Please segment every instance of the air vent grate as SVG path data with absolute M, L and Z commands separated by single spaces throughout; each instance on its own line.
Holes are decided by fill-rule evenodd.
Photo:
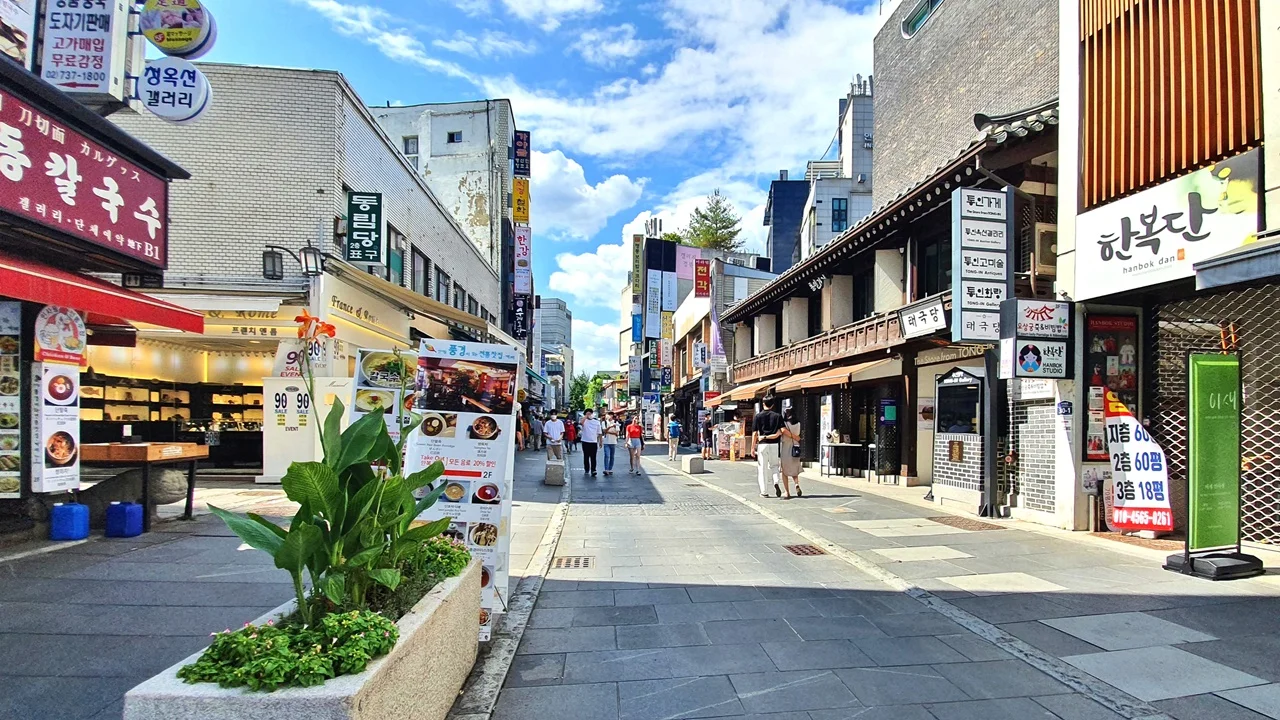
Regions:
M 799 545 L 789 545 L 784 547 L 787 551 L 794 555 L 801 556 L 811 556 L 826 555 L 825 551 L 815 545 L 807 544 L 801 544 Z
M 586 556 L 563 556 L 554 558 L 552 566 L 553 569 L 590 569 L 594 567 L 594 557 Z

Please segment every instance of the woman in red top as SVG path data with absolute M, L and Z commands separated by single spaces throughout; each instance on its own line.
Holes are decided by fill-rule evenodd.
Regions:
M 625 428 L 626 444 L 629 454 L 630 474 L 639 474 L 641 466 L 641 455 L 643 448 L 643 428 L 641 424 L 637 419 L 633 417 Z
M 575 420 L 571 420 L 566 423 L 565 436 L 566 447 L 567 451 L 572 452 L 575 447 L 578 438 L 577 427 L 577 423 Z

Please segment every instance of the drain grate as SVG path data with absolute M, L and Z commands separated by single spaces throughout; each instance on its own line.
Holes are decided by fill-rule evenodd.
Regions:
M 809 556 L 826 555 L 825 551 L 818 547 L 810 544 L 801 544 L 799 545 L 793 545 L 783 546 L 787 551 L 794 555 L 801 556 Z
M 925 519 L 941 524 L 967 531 L 976 531 L 999 530 L 1005 529 L 1004 526 L 997 525 L 967 518 L 952 516 L 942 516 L 938 517 L 930 517 Z
M 688 487 L 693 487 L 698 488 L 702 487 L 702 484 L 698 483 L 686 483 L 685 486 Z
M 554 558 L 552 565 L 553 569 L 590 569 L 594 567 L 594 557 L 586 556 L 563 556 Z

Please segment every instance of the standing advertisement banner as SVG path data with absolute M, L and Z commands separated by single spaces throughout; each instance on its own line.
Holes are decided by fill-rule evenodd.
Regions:
M 414 398 L 412 387 L 416 358 L 412 352 L 401 352 L 398 357 L 393 352 L 360 349 L 357 354 L 357 363 L 353 397 L 348 412 L 348 423 L 354 423 L 366 414 L 383 414 L 392 440 L 398 442 L 400 435 L 397 408 L 403 406 L 408 414 L 412 414 Z M 406 385 L 410 389 L 401 391 Z
M 1164 452 L 1125 404 L 1111 391 L 1107 391 L 1105 406 L 1106 442 L 1113 474 L 1113 502 L 1109 524 L 1112 529 L 1123 531 L 1171 532 L 1174 528 L 1166 458 Z
M 1239 543 L 1241 387 L 1239 356 L 1218 354 L 1191 354 L 1188 358 L 1188 462 L 1189 511 L 1188 518 L 1188 549 L 1192 551 L 1233 546 Z
M 41 309 L 35 321 L 35 346 L 34 361 L 39 362 L 47 362 L 87 366 L 87 358 L 85 352 L 88 340 L 87 328 L 79 312 L 71 308 L 49 305 Z
M 23 426 L 23 417 L 21 411 L 21 398 L 22 388 L 19 359 L 22 345 L 21 316 L 22 302 L 0 302 L 0 499 L 11 499 L 20 497 L 22 457 L 21 441 Z
M 80 485 L 79 444 L 79 386 L 80 368 L 78 364 L 48 362 L 32 364 L 33 391 L 32 396 L 32 491 L 38 493 L 51 493 L 78 489 Z
M 422 415 L 422 425 L 411 434 L 407 445 L 406 474 L 419 471 L 438 461 L 442 462 L 445 488 L 438 502 L 419 517 L 429 522 L 446 516 L 453 522 L 445 534 L 465 543 L 473 556 L 482 560 L 480 640 L 489 640 L 495 614 L 506 611 L 509 565 L 510 519 L 512 497 L 517 378 L 524 372 L 522 358 L 513 346 L 424 339 L 420 346 L 413 389 L 415 400 L 414 411 Z
M 831 434 L 834 427 L 834 410 L 833 395 L 823 395 L 820 402 L 820 427 L 821 467 L 831 468 Z

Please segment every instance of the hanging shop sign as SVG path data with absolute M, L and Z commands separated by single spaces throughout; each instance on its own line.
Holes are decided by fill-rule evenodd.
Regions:
M 700 258 L 701 251 L 697 248 L 684 245 L 677 245 L 676 250 L 676 273 L 678 280 L 696 280 L 696 265 Z
M 728 366 L 727 357 L 723 355 L 712 354 L 710 360 L 710 366 L 712 374 L 727 374 Z
M 641 302 L 640 297 L 643 293 L 645 280 L 643 263 L 644 257 L 644 236 L 637 234 L 632 236 L 632 262 L 631 285 L 633 300 L 633 305 L 637 305 Z
M 1163 451 L 1126 405 L 1113 392 L 1107 391 L 1105 402 L 1106 444 L 1113 476 L 1113 503 L 1109 525 L 1115 530 L 1135 531 L 1171 532 L 1174 527 L 1166 458 Z
M 660 387 L 662 392 L 667 393 L 671 392 L 673 385 L 673 380 L 674 376 L 672 367 L 664 366 L 661 370 L 661 380 Z
M 1017 378 L 1064 379 L 1071 377 L 1071 319 L 1073 312 L 1071 303 L 1021 299 L 1010 299 L 1001 304 L 1000 378 L 1005 379 Z
M 677 309 L 679 304 L 678 289 L 678 279 L 675 271 L 663 271 L 661 274 L 661 309 L 665 312 L 673 312 Z
M 905 306 L 897 311 L 901 334 L 904 339 L 910 339 L 931 334 L 945 329 L 947 324 L 947 318 L 942 298 L 936 296 Z
M 530 179 L 526 177 L 514 177 L 512 181 L 513 188 L 512 199 L 512 222 L 519 224 L 530 224 Z
M 1075 300 L 1089 299 L 1194 276 L 1194 264 L 1256 240 L 1260 220 L 1259 181 L 1260 149 L 1253 150 L 1079 215 L 1076 222 Z
M 102 145 L 62 125 L 0 87 L 0 209 L 148 265 L 163 268 L 167 262 L 167 184 L 164 179 L 120 157 Z
M 709 364 L 708 346 L 703 342 L 694 342 L 692 348 L 692 363 L 695 368 L 706 368 Z
M 1241 468 L 1240 439 L 1242 395 L 1239 358 L 1235 355 L 1193 353 L 1188 356 L 1188 488 L 1189 492 L 1188 549 L 1192 551 L 1235 546 L 1239 543 L 1240 478 Z
M 633 355 L 628 357 L 628 388 L 633 392 L 638 392 L 641 386 L 641 357 Z
M 39 362 L 60 363 L 78 366 L 87 366 L 86 348 L 88 340 L 87 328 L 79 312 L 68 307 L 52 306 L 44 306 L 36 317 L 34 328 L 35 346 L 34 361 Z
M 1131 408 L 1137 407 L 1139 382 L 1138 349 L 1138 318 L 1133 316 L 1089 315 L 1086 320 L 1084 346 L 1086 355 L 1084 365 L 1086 419 L 1084 448 L 1086 461 L 1104 461 L 1108 459 L 1105 443 L 1105 397 L 1108 392 L 1114 393 L 1122 403 Z
M 78 489 L 80 485 L 79 444 L 79 391 L 80 365 L 55 362 L 37 362 L 32 365 L 31 375 L 34 386 L 32 396 L 31 471 L 32 491 L 38 493 L 61 492 Z
M 383 197 L 381 193 L 349 191 L 347 195 L 347 238 L 345 246 L 344 259 L 348 262 L 363 266 L 384 266 L 386 262 L 385 239 L 383 233 Z
M 0 53 L 10 58 L 28 70 L 32 69 L 34 56 L 36 11 L 36 0 L 0 0 Z
M 21 443 L 24 420 L 21 411 L 21 398 L 22 388 L 19 359 L 22 345 L 21 302 L 1 301 L 0 306 L 0 499 L 20 498 L 21 470 L 22 466 Z
M 675 329 L 674 322 L 674 312 L 664 311 L 661 314 L 661 321 L 660 336 L 662 340 L 673 341 Z
M 662 291 L 662 271 L 655 269 L 647 269 L 647 285 L 645 297 L 645 338 L 656 338 L 661 336 Z
M 514 256 L 514 292 L 519 295 L 531 295 L 533 291 L 531 239 L 531 228 L 527 226 L 516 226 L 513 231 L 515 243 Z
M 711 297 L 711 260 L 699 259 L 695 261 L 694 274 L 694 293 L 696 298 L 707 298 Z
M 514 134 L 513 147 L 513 173 L 515 177 L 530 178 L 531 162 L 531 131 L 522 131 L 516 130 Z
M 123 101 L 125 94 L 125 76 L 128 51 L 128 18 L 132 3 L 124 0 L 95 0 L 91 2 L 59 2 L 47 3 L 41 40 L 43 47 L 41 66 L 41 78 L 63 91 L 77 96 L 84 101 Z
M 952 337 L 954 342 L 989 341 L 1000 339 L 1000 303 L 1013 296 L 1012 239 L 1014 235 L 1013 190 L 993 191 L 960 188 L 952 192 L 952 264 L 954 276 L 959 282 L 959 294 L 953 299 L 952 318 Z
M 206 76 L 193 63 L 181 58 L 167 57 L 148 62 L 138 86 L 138 96 L 143 105 L 151 112 L 162 119 L 177 124 L 191 123 L 203 116 L 208 109 L 212 98 L 212 88 Z
M 530 302 L 527 296 L 516 296 L 512 302 L 512 335 L 514 339 L 521 341 L 525 340 L 529 337 L 531 314 Z
M 481 559 L 481 611 L 478 619 L 480 640 L 490 639 L 494 616 L 506 607 L 508 582 L 514 455 L 513 435 L 518 407 L 515 399 L 517 380 L 525 372 L 517 348 L 507 345 L 423 340 L 419 349 L 415 379 L 411 388 L 415 398 L 414 411 L 422 415 L 422 425 L 412 433 L 407 444 L 406 474 L 424 469 L 438 461 L 443 464 L 445 489 L 438 502 L 419 517 L 429 521 L 447 517 L 453 522 L 445 534 L 466 544 L 473 557 Z
M 659 353 L 659 365 L 664 368 L 669 368 L 673 366 L 673 344 L 671 340 L 664 338 L 658 341 Z
M 649 359 L 649 368 L 660 368 L 659 339 L 647 339 L 647 352 Z
M 216 36 L 216 23 L 212 14 L 201 0 L 146 0 L 142 8 L 140 24 L 143 35 L 159 50 L 168 56 L 195 59 L 207 53 L 213 46 Z

